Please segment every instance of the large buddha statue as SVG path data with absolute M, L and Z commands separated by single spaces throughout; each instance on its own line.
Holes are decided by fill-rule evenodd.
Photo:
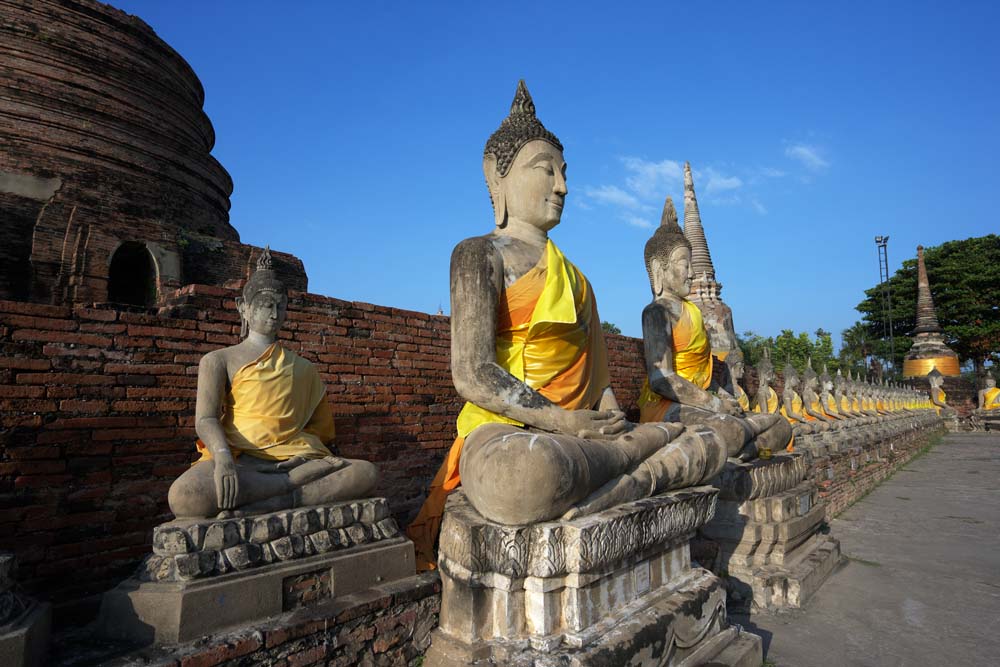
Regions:
M 852 398 L 849 394 L 848 380 L 846 379 L 839 368 L 833 382 L 834 393 L 834 399 L 837 405 L 838 413 L 849 419 L 855 419 L 861 416 L 854 411 Z
M 210 352 L 200 360 L 197 388 L 196 427 L 200 459 L 171 485 L 167 499 L 171 510 L 178 518 L 202 518 L 271 512 L 283 509 L 366 497 L 375 489 L 377 468 L 367 461 L 345 459 L 332 455 L 328 447 L 334 436 L 333 418 L 322 381 L 311 363 L 277 343 L 277 337 L 286 317 L 287 291 L 272 268 L 269 250 L 265 249 L 236 304 L 242 319 L 244 340 L 237 345 Z
M 641 421 L 653 423 L 680 423 L 693 428 L 710 429 L 726 444 L 728 455 L 745 460 L 753 458 L 758 449 L 777 450 L 786 448 L 792 439 L 790 429 L 779 416 L 768 414 L 746 414 L 736 398 L 725 392 L 712 381 L 713 359 L 710 340 L 697 305 L 687 299 L 693 276 L 691 265 L 691 244 L 680 229 L 672 200 L 667 197 L 660 225 L 645 246 L 645 260 L 654 300 L 643 310 L 642 320 L 647 379 L 639 398 Z
M 519 83 L 509 114 L 485 145 L 483 167 L 494 211 L 494 230 L 458 243 L 451 258 L 451 364 L 455 389 L 467 401 L 457 420 L 458 436 L 432 485 L 427 501 L 408 530 L 418 550 L 418 567 L 433 567 L 433 549 L 447 494 L 461 484 L 466 497 L 484 518 L 502 524 L 521 525 L 598 511 L 619 503 L 698 483 L 717 474 L 726 461 L 726 446 L 709 430 L 684 432 L 680 425 L 635 425 L 627 422 L 611 389 L 606 350 L 593 290 L 583 273 L 565 257 L 548 235 L 561 219 L 567 194 L 566 167 L 561 143 L 537 118 L 533 101 L 523 81 Z

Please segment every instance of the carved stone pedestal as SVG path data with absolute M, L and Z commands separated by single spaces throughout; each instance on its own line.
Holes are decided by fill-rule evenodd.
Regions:
M 714 512 L 717 490 L 698 486 L 623 505 L 607 511 L 566 522 L 551 522 L 522 527 L 503 526 L 482 518 L 458 491 L 450 497 L 441 531 L 439 562 L 442 585 L 442 618 L 424 662 L 427 667 L 496 663 L 526 667 L 552 665 L 759 665 L 762 657 L 760 638 L 727 624 L 723 582 L 706 570 L 691 565 L 689 541 L 695 530 L 709 520 Z
M 756 609 L 776 609 L 802 606 L 829 576 L 841 558 L 839 541 L 820 532 L 825 515 L 824 507 L 818 501 L 818 492 L 814 482 L 806 480 L 806 458 L 803 454 L 793 453 L 747 463 L 729 463 L 716 481 L 720 490 L 718 508 L 712 521 L 701 529 L 702 536 L 718 544 L 720 554 L 719 567 L 728 574 L 731 595 L 734 599 L 750 601 Z
M 135 576 L 104 595 L 98 624 L 105 636 L 155 644 L 187 642 L 222 629 L 238 626 L 415 574 L 413 544 L 401 534 L 382 497 L 323 506 L 314 506 L 243 518 L 221 520 L 173 521 L 154 529 L 153 552 L 144 562 Z

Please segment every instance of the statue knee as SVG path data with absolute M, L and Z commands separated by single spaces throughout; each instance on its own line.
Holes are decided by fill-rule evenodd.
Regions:
M 524 524 L 547 520 L 560 516 L 578 499 L 574 495 L 581 485 L 580 481 L 586 473 L 582 457 L 572 456 L 573 444 L 559 441 L 551 435 L 519 431 L 498 436 L 463 454 L 460 471 L 463 488 L 472 505 L 486 518 L 503 524 Z M 575 495 L 585 495 L 589 488 Z
M 208 475 L 208 486 L 205 481 L 193 468 L 185 472 L 172 483 L 168 491 L 168 505 L 172 513 L 179 518 L 200 518 L 211 517 L 218 513 L 217 500 L 215 496 L 214 480 Z

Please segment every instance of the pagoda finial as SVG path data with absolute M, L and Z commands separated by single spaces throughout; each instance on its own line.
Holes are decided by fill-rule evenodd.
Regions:
M 942 331 L 937 319 L 928 279 L 924 258 L 923 247 L 918 245 L 917 250 L 918 276 L 918 293 L 915 333 L 937 333 Z
M 714 269 L 703 228 L 695 192 L 691 167 L 689 162 L 685 162 L 684 173 L 684 232 L 692 246 L 692 269 L 696 275 L 704 274 L 710 282 L 714 282 L 716 278 Z

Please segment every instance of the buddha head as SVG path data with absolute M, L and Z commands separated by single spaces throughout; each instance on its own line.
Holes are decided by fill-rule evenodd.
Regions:
M 526 223 L 546 232 L 556 226 L 560 220 L 567 192 L 563 148 L 557 137 L 546 129 L 536 116 L 534 103 L 523 80 L 520 80 L 508 115 L 488 140 L 484 149 L 483 168 L 493 207 L 497 228 L 504 228 L 511 219 Z
M 652 291 L 656 298 L 668 293 L 681 298 L 689 296 L 694 275 L 691 266 L 691 245 L 678 224 L 677 213 L 671 198 L 667 197 L 664 205 L 660 224 L 645 246 L 644 257 Z
M 833 390 L 833 381 L 828 371 L 826 363 L 824 365 L 822 373 L 819 378 L 821 386 L 824 392 L 829 392 Z
M 837 373 L 834 379 L 834 386 L 838 392 L 843 392 L 846 387 L 846 380 L 843 375 L 840 369 L 838 367 Z
M 244 286 L 242 296 L 236 298 L 236 304 L 242 320 L 241 336 L 245 338 L 250 331 L 267 336 L 276 336 L 285 320 L 287 304 L 287 289 L 274 271 L 269 247 L 266 247 L 258 258 L 256 269 Z
M 984 381 L 985 387 L 987 389 L 992 389 L 996 387 L 996 381 L 991 371 L 987 371 Z
M 768 349 L 764 347 L 763 356 L 757 366 L 758 376 L 758 380 L 761 387 L 770 386 L 775 377 L 774 372 L 774 368 L 770 358 Z
M 743 353 L 740 349 L 734 349 L 726 356 L 725 361 L 734 384 L 738 383 L 744 377 L 745 371 L 745 361 Z
M 799 378 L 795 369 L 790 362 L 787 362 L 783 372 L 784 378 L 785 391 L 794 391 L 799 383 Z
M 815 391 L 818 387 L 818 377 L 815 371 L 812 367 L 811 360 L 811 356 L 807 360 L 807 364 L 803 374 L 802 382 L 803 390 L 805 391 L 810 390 Z
M 943 381 L 943 376 L 935 366 L 927 376 L 929 382 L 931 387 L 938 388 L 942 387 Z

